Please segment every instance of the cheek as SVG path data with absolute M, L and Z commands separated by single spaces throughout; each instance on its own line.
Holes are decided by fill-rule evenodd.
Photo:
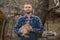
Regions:
M 32 8 L 30 8 L 30 11 L 32 11 Z

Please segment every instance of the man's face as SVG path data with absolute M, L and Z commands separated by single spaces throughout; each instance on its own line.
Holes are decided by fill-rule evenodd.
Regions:
M 24 6 L 24 10 L 27 14 L 28 13 L 32 12 L 32 8 L 31 4 L 25 4 Z

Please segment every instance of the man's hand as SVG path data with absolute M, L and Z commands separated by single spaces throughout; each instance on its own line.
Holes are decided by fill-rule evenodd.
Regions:
M 30 32 L 31 30 L 33 33 L 33 29 L 31 28 L 26 29 Z

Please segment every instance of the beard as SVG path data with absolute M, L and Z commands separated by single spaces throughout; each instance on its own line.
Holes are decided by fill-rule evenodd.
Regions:
M 26 13 L 29 14 L 31 13 Z
M 27 12 L 27 14 L 30 14 L 32 12 Z

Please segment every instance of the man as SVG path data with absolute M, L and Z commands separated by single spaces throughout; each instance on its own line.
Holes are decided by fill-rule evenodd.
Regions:
M 21 32 L 22 33 L 25 31 L 23 30 L 22 26 L 27 23 L 28 24 L 31 26 L 27 28 L 27 29 L 29 33 L 29 39 L 25 38 L 27 37 L 21 36 L 20 35 L 20 40 L 37 40 L 37 35 L 36 34 L 44 32 L 43 31 L 43 27 L 41 21 L 38 16 L 36 16 L 32 15 L 32 9 L 33 11 L 32 6 L 30 3 L 25 3 L 24 6 L 25 15 L 19 18 L 18 22 L 17 23 L 15 29 L 14 27 L 14 31 L 18 36 Z M 23 31 L 21 31 L 22 29 Z

